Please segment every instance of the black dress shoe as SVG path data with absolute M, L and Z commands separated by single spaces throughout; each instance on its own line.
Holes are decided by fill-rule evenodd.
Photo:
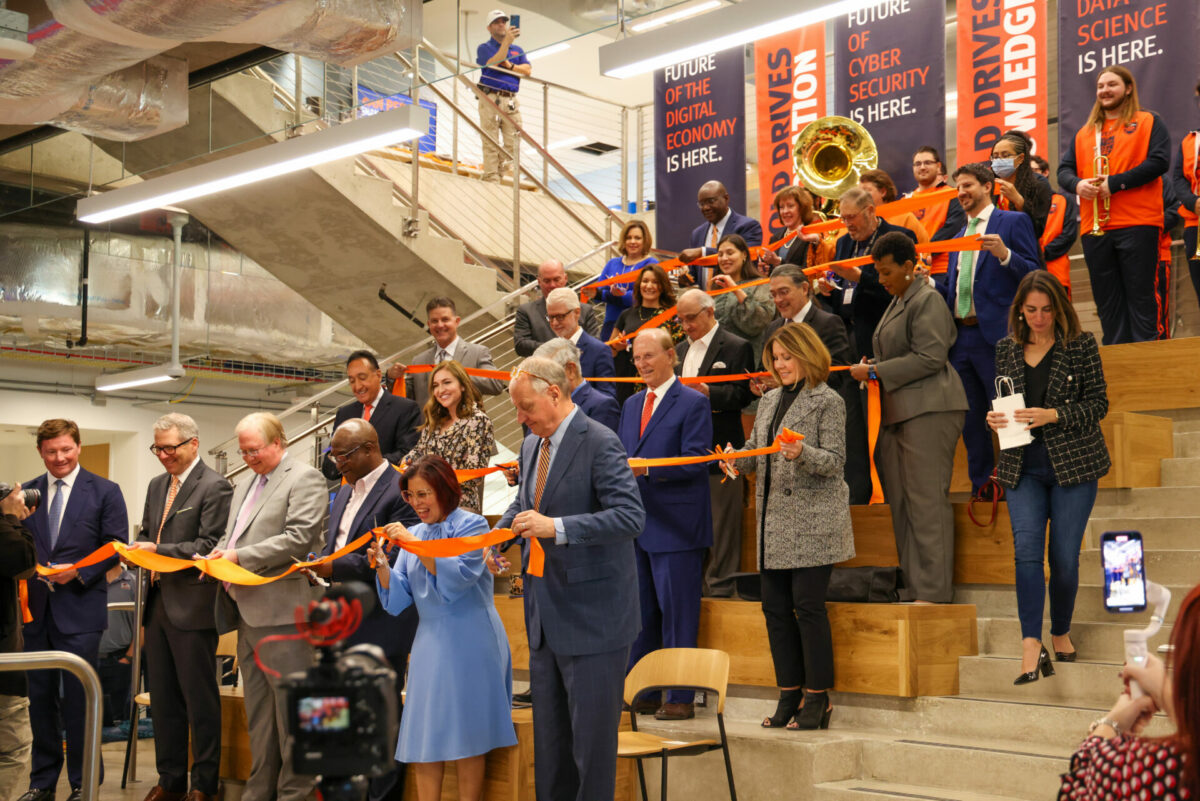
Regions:
M 67 801 L 81 801 L 82 797 L 82 791 L 81 787 L 73 787 L 68 797 Z
M 527 690 L 519 693 L 514 693 L 512 697 L 512 701 L 514 705 L 532 706 L 532 694 L 531 690 Z
M 808 730 L 827 729 L 831 718 L 832 708 L 829 698 L 828 692 L 806 692 L 803 705 L 787 728 L 791 730 Z
M 56 793 L 53 789 L 31 788 L 19 797 L 18 801 L 54 801 Z
M 1040 678 L 1039 673 L 1043 676 L 1048 677 L 1054 675 L 1054 668 L 1049 656 L 1047 649 L 1042 645 L 1037 664 L 1034 669 L 1017 677 L 1014 681 L 1014 685 L 1021 685 L 1034 682 Z

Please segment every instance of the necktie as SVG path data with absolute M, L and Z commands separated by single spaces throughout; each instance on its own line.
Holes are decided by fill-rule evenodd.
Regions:
M 709 241 L 709 247 L 716 248 L 718 243 L 718 228 L 714 225 L 712 225 Z
M 59 535 L 59 531 L 64 502 L 64 495 L 65 483 L 61 478 L 55 481 L 55 493 L 49 508 L 50 543 L 51 551 L 55 548 Z
M 373 405 L 369 404 L 365 404 L 364 406 L 362 419 L 369 422 L 371 415 L 373 411 Z
M 647 391 L 641 417 L 640 426 L 639 437 L 643 435 L 652 415 L 654 407 L 655 395 L 653 391 Z
M 267 482 L 267 476 L 262 475 L 251 490 L 239 513 L 231 536 L 224 550 L 233 550 L 237 541 L 247 524 L 261 490 Z M 226 592 L 231 592 L 231 584 L 227 582 L 222 582 Z
M 438 351 L 435 364 L 439 364 L 449 359 L 449 354 L 443 349 Z
M 180 484 L 179 480 L 177 476 L 171 475 L 170 484 L 158 532 L 156 538 L 156 543 L 161 542 L 161 535 L 166 521 L 177 495 Z
M 547 480 L 550 461 L 550 448 L 551 442 L 549 438 L 543 438 L 539 455 L 535 486 L 534 503 L 534 510 L 539 510 L 542 494 Z
M 970 316 L 972 298 L 973 272 L 975 257 L 975 251 L 964 251 L 960 258 L 956 299 L 956 316 L 960 318 L 966 318 Z M 976 231 L 978 224 L 983 221 L 978 217 L 970 219 L 965 236 L 972 236 Z

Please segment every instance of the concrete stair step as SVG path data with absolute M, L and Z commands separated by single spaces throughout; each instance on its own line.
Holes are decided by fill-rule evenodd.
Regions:
M 907 785 L 938 787 L 955 792 L 995 793 L 1006 796 L 1033 800 L 1053 797 L 1061 783 L 1061 774 L 1067 767 L 1072 749 L 1046 749 L 1027 744 L 1012 744 L 992 738 L 978 742 L 953 738 L 915 738 L 864 740 L 861 767 L 864 777 Z
M 870 779 L 850 779 L 837 782 L 822 783 L 813 788 L 815 801 L 876 801 L 880 799 L 898 799 L 904 801 L 1017 801 L 1016 797 L 967 792 L 934 787 L 907 785 Z
M 960 694 L 972 697 L 1093 708 L 1110 708 L 1120 690 L 1119 665 L 1115 662 L 1098 662 L 1054 663 L 1055 674 L 1026 685 L 1015 686 L 1013 682 L 1021 672 L 1021 663 L 1018 657 L 979 656 L 975 657 L 959 657 Z
M 1161 484 L 1165 487 L 1179 487 L 1183 486 L 1192 487 L 1200 486 L 1200 457 L 1164 459 L 1161 462 Z
M 1088 526 L 1087 544 L 1093 548 L 1098 548 L 1100 535 L 1106 531 L 1136 530 L 1142 533 L 1147 551 L 1167 550 L 1200 549 L 1200 517 L 1186 516 L 1168 516 L 1148 518 L 1129 516 L 1121 513 L 1110 516 L 1093 513 Z
M 1200 550 L 1166 550 L 1152 547 L 1148 535 L 1144 535 L 1146 548 L 1145 561 L 1146 576 L 1150 580 L 1163 585 L 1194 585 L 1200 578 Z M 1099 582 L 1103 574 L 1100 551 L 1095 548 L 1081 552 L 1079 568 L 1081 579 L 1089 578 Z
M 1015 587 L 1002 585 L 957 585 L 955 589 L 954 603 L 975 604 L 978 617 L 1001 618 L 1016 618 Z M 1115 623 L 1124 627 L 1145 626 L 1149 621 L 1151 612 L 1117 614 L 1108 612 L 1103 607 L 1103 595 L 1100 585 L 1083 583 L 1090 578 L 1081 574 L 1082 581 L 1077 594 L 1073 622 Z M 1165 619 L 1168 623 L 1173 622 L 1175 614 L 1182 599 L 1194 586 L 1194 582 L 1185 585 L 1164 585 L 1172 592 L 1172 599 Z
M 1183 420 L 1175 416 L 1180 412 L 1175 412 L 1171 416 L 1175 417 L 1173 426 L 1174 434 L 1193 432 L 1200 432 L 1200 416 L 1192 416 Z M 1186 410 L 1194 414 L 1195 410 Z M 1181 412 L 1185 410 L 1179 410 Z
M 1123 633 L 1127 627 L 1121 623 L 1103 623 L 1077 620 L 1072 622 L 1071 639 L 1082 659 L 1117 663 L 1123 660 L 1124 646 Z M 1021 633 L 1019 620 L 1012 618 L 978 618 L 980 656 L 1020 657 L 1021 653 Z M 1165 625 L 1161 631 L 1151 642 L 1155 646 L 1169 641 L 1171 626 Z M 1044 641 L 1048 649 L 1052 646 L 1047 625 L 1043 631 Z
M 1176 457 L 1200 457 L 1200 429 L 1184 431 L 1181 433 L 1177 427 L 1174 436 L 1174 448 Z M 1176 422 L 1176 426 L 1180 425 Z
M 1101 489 L 1091 517 L 1143 517 L 1150 519 L 1191 515 L 1200 516 L 1200 493 L 1189 487 L 1143 487 L 1128 489 Z M 1200 445 L 1195 453 L 1183 456 L 1200 456 Z M 1186 435 L 1200 438 L 1200 432 Z

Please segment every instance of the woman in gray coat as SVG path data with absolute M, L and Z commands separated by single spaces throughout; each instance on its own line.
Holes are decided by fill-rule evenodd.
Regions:
M 945 300 L 922 275 L 914 278 L 917 255 L 912 240 L 900 233 L 882 235 L 870 252 L 881 284 L 894 297 L 872 335 L 875 361 L 852 366 L 850 375 L 856 380 L 878 379 L 881 389 L 881 425 L 875 456 L 885 496 L 889 503 L 900 564 L 906 586 L 904 598 L 918 602 L 950 602 L 952 595 L 954 530 L 953 512 L 948 495 L 956 446 L 968 404 L 961 380 L 947 358 L 957 332 Z
M 839 394 L 826 384 L 832 357 L 811 326 L 801 323 L 782 326 L 766 342 L 762 358 L 778 386 L 763 396 L 746 450 L 769 446 L 783 427 L 804 435 L 801 441 L 784 444 L 780 453 L 750 457 L 757 472 L 756 507 L 759 513 L 757 540 L 763 609 L 780 695 L 776 713 L 762 722 L 763 727 L 800 729 L 827 728 L 832 708 L 827 694 L 834 684 L 833 651 L 825 597 L 834 564 L 855 556 L 849 509 L 849 491 L 844 479 L 845 445 L 845 405 Z

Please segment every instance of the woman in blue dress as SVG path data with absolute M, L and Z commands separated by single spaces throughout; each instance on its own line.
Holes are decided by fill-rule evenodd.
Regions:
M 393 616 L 415 603 L 420 619 L 411 653 L 404 708 L 395 759 L 414 766 L 419 801 L 437 801 L 440 797 L 445 762 L 456 762 L 460 801 L 478 801 L 482 796 L 487 751 L 518 743 L 511 717 L 512 667 L 506 633 L 493 604 L 493 580 L 479 549 L 453 558 L 419 557 L 403 550 L 390 568 L 379 541 L 367 552 L 377 565 L 377 587 L 382 606 Z M 449 463 L 438 455 L 419 457 L 400 477 L 401 494 L 422 521 L 410 529 L 397 522 L 385 527 L 388 538 L 402 542 L 426 541 L 486 533 L 489 528 L 485 518 L 458 507 L 463 491 Z
M 618 236 L 617 248 L 620 255 L 608 261 L 597 280 L 603 280 L 627 272 L 640 269 L 648 264 L 657 263 L 657 259 L 649 255 L 653 243 L 649 229 L 643 221 L 634 219 L 625 223 Z M 601 342 L 606 342 L 610 339 L 615 323 L 622 312 L 631 307 L 633 302 L 632 291 L 633 282 L 626 282 L 593 289 L 585 286 L 582 290 L 584 297 L 590 302 L 597 293 L 605 305 L 605 316 L 600 337 Z

